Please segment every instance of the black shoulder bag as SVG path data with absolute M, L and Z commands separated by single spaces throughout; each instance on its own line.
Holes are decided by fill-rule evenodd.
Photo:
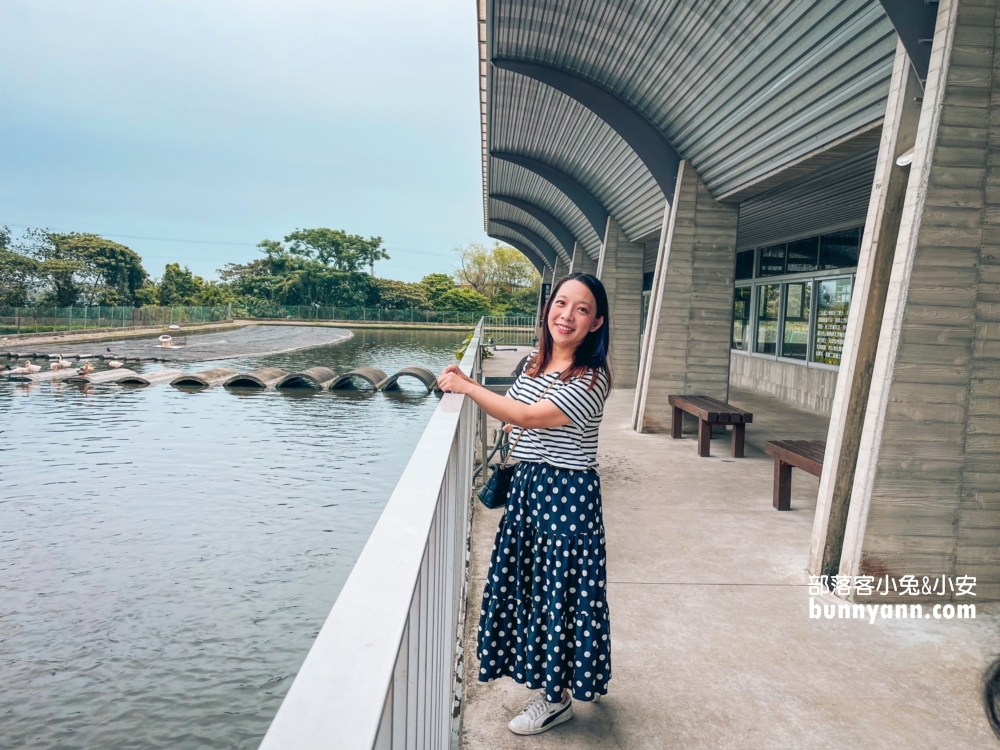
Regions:
M 478 498 L 487 509 L 494 509 L 500 507 L 506 502 L 507 497 L 516 466 L 508 466 L 509 461 L 518 443 L 527 428 L 522 428 L 510 449 L 500 465 L 495 468 L 478 493 Z M 553 380 L 539 398 L 539 402 L 543 399 L 554 383 Z

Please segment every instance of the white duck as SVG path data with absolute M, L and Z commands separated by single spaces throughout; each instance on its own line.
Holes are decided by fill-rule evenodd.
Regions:
M 60 370 L 67 369 L 71 367 L 70 363 L 68 361 L 64 361 L 62 355 L 57 355 L 57 360 L 50 362 L 50 370 Z
M 109 368 L 113 369 L 117 369 L 123 366 L 124 362 L 113 359 L 107 362 Z
M 41 371 L 41 366 L 35 364 L 29 361 L 25 362 L 25 369 L 26 373 L 31 374 L 37 373 Z
M 27 369 L 22 366 L 12 368 L 8 365 L 6 368 L 6 375 L 18 375 L 27 374 Z

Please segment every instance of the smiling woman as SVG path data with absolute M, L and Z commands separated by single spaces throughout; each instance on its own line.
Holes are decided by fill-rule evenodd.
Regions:
M 438 379 L 442 390 L 467 394 L 491 416 L 510 424 L 514 446 L 509 457 L 518 463 L 506 497 L 506 508 L 497 530 L 489 572 L 483 594 L 478 635 L 479 679 L 483 682 L 506 676 L 533 689 L 543 689 L 508 726 L 512 733 L 533 736 L 573 718 L 572 700 L 594 701 L 606 693 L 611 675 L 609 620 L 605 587 L 605 544 L 599 476 L 596 472 L 598 432 L 611 383 L 607 362 L 609 317 L 607 293 L 599 280 L 589 274 L 573 274 L 558 281 L 546 305 L 541 345 L 505 397 L 492 393 L 450 365 Z

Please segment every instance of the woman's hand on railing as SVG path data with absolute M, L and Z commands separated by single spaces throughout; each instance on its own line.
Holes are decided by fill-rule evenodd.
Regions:
M 457 364 L 449 364 L 438 377 L 438 385 L 443 392 L 466 394 L 470 392 L 471 387 L 477 385 L 476 381 L 465 375 Z

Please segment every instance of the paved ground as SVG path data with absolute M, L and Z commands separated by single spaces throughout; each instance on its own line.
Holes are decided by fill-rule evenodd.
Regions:
M 194 362 L 273 354 L 333 344 L 350 338 L 353 334 L 348 329 L 324 327 L 276 325 L 248 325 L 238 329 L 188 336 L 182 349 L 160 349 L 158 338 L 112 340 L 98 343 L 61 343 L 31 346 L 29 351 L 45 355 L 55 354 L 72 355 L 113 354 L 120 357 L 148 359 L 153 358 L 169 362 Z M 173 334 L 176 341 L 182 340 L 177 334 Z
M 731 400 L 755 412 L 745 460 L 728 458 L 728 437 L 713 440 L 713 458 L 697 458 L 694 435 L 678 442 L 665 435 L 637 435 L 628 427 L 634 391 L 616 391 L 608 403 L 600 449 L 609 557 L 609 604 L 612 618 L 613 672 L 609 695 L 597 704 L 576 704 L 576 719 L 539 737 L 519 739 L 505 727 L 531 693 L 511 680 L 466 683 L 461 745 L 469 750 L 501 748 L 767 748 L 986 748 L 998 746 L 986 725 L 978 693 L 981 673 L 1000 646 L 1000 605 L 980 605 L 976 621 L 907 621 L 809 620 L 806 566 L 818 480 L 796 471 L 790 512 L 778 513 L 771 508 L 772 462 L 761 450 L 765 437 L 824 437 L 823 416 L 795 410 L 769 398 L 733 390 Z M 486 511 L 476 503 L 464 674 L 478 675 L 474 638 L 479 612 L 478 604 L 500 511 Z M 506 358 L 487 361 L 488 374 L 505 374 Z

